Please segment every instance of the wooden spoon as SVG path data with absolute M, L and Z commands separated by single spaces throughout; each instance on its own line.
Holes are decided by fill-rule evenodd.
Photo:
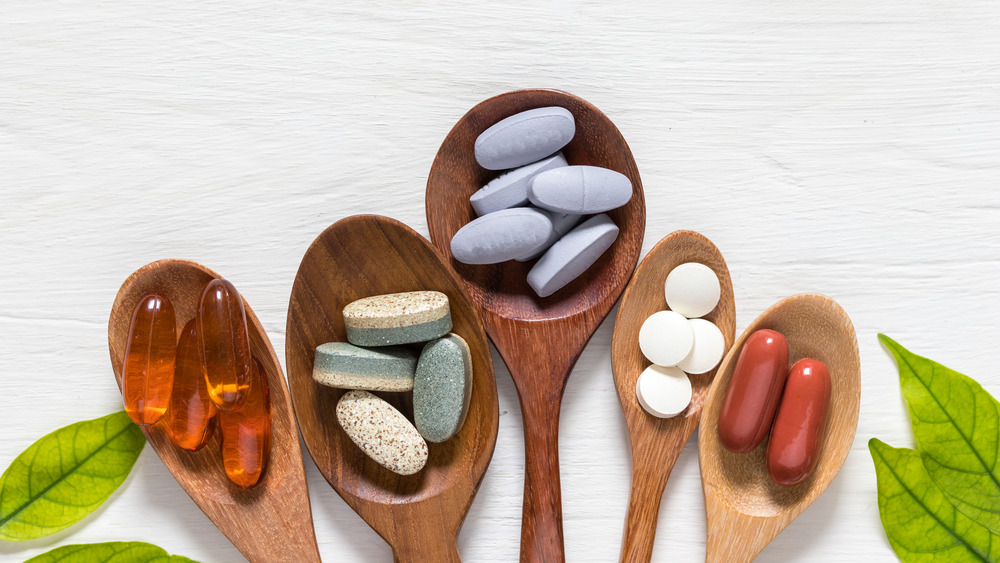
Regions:
M 768 309 L 749 326 L 730 350 L 720 367 L 704 407 L 703 422 L 699 436 L 699 456 L 707 518 L 707 561 L 731 562 L 750 561 L 779 533 L 822 493 L 840 470 L 852 445 L 858 421 L 860 400 L 860 360 L 854 328 L 848 315 L 833 299 L 817 294 L 800 294 L 783 299 Z M 791 487 L 778 486 L 769 477 L 765 463 L 766 442 L 748 454 L 731 453 L 719 444 L 717 429 L 719 413 L 732 372 L 741 349 L 748 336 L 760 329 L 771 329 L 782 333 L 788 342 L 790 363 L 806 356 L 823 362 L 829 370 L 832 386 L 831 400 L 824 441 L 818 464 L 812 476 L 801 484 Z
M 220 452 L 219 431 L 215 432 L 208 444 L 197 452 L 190 452 L 174 446 L 161 424 L 143 428 L 148 441 L 177 481 L 208 517 L 251 562 L 286 562 L 320 561 L 313 525 L 311 510 L 298 435 L 281 367 L 261 323 L 244 299 L 252 353 L 265 369 L 270 397 L 272 437 L 269 464 L 260 482 L 253 488 L 245 490 L 231 483 L 225 473 Z M 161 260 L 144 266 L 128 277 L 121 287 L 112 307 L 108 330 L 108 340 L 112 365 L 119 388 L 130 320 L 134 306 L 147 292 L 156 291 L 167 297 L 175 309 L 177 335 L 194 315 L 202 290 L 209 281 L 222 276 L 197 263 L 183 260 Z
M 426 195 L 427 218 L 433 243 L 450 261 L 483 317 L 486 328 L 508 368 L 518 390 L 523 417 L 526 454 L 520 560 L 553 563 L 564 559 L 557 437 L 560 406 L 567 379 L 582 350 L 622 292 L 639 258 L 645 223 L 644 195 L 637 168 L 624 138 L 610 120 L 594 106 L 575 96 L 555 90 L 524 90 L 500 95 L 478 104 L 459 120 L 441 145 L 429 174 Z M 450 242 L 453 235 L 476 216 L 467 198 L 497 174 L 479 167 L 474 158 L 474 141 L 481 132 L 502 119 L 528 109 L 555 105 L 564 107 L 573 113 L 577 127 L 575 137 L 562 151 L 569 163 L 602 166 L 628 175 L 633 187 L 633 196 L 626 205 L 608 213 L 621 231 L 614 245 L 581 276 L 548 298 L 538 298 L 525 280 L 533 263 L 511 261 L 493 265 L 466 265 L 451 259 Z
M 427 240 L 405 225 L 387 217 L 362 215 L 339 220 L 316 238 L 303 257 L 292 288 L 287 323 L 286 360 L 293 403 L 307 448 L 320 471 L 339 494 L 392 548 L 397 562 L 459 562 L 456 537 L 492 456 L 498 431 L 499 409 L 491 358 L 483 326 L 459 283 Z M 472 353 L 474 382 L 468 416 L 458 435 L 443 443 L 429 445 L 428 465 L 411 477 L 394 474 L 366 456 L 341 429 L 335 417 L 336 403 L 345 391 L 316 384 L 311 377 L 316 346 L 326 342 L 347 340 L 341 309 L 352 301 L 366 296 L 416 290 L 438 290 L 448 295 L 455 332 L 466 340 Z M 378 393 L 409 415 L 413 407 L 402 393 Z
M 616 387 L 628 427 L 633 467 L 631 492 L 620 561 L 647 562 L 651 559 L 660 503 L 670 473 L 681 451 L 699 423 L 701 411 L 716 371 L 690 376 L 693 388 L 692 400 L 687 409 L 674 418 L 660 419 L 645 412 L 636 398 L 636 384 L 639 376 L 650 364 L 639 349 L 638 336 L 641 325 L 653 313 L 670 308 L 665 303 L 664 282 L 671 270 L 683 263 L 698 262 L 710 267 L 718 276 L 721 287 L 720 303 L 705 318 L 718 326 L 724 335 L 727 350 L 732 344 L 735 336 L 735 310 L 732 284 L 726 264 L 720 252 L 706 237 L 691 231 L 676 231 L 662 239 L 641 262 L 624 293 L 615 324 L 612 346 L 612 365 Z

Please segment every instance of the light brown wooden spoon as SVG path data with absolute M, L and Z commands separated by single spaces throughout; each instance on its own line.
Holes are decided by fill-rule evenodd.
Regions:
M 517 387 L 523 416 L 526 455 L 520 560 L 553 563 L 564 559 L 558 452 L 558 423 L 562 397 L 568 377 L 583 348 L 620 295 L 638 262 L 645 224 L 645 202 L 639 174 L 627 144 L 615 125 L 594 106 L 575 96 L 555 90 L 523 90 L 496 96 L 477 105 L 461 118 L 442 143 L 429 174 L 426 195 L 427 218 L 432 241 L 449 259 L 481 314 L 491 339 L 503 358 Z M 479 167 L 473 155 L 475 138 L 493 123 L 524 110 L 554 105 L 565 107 L 573 113 L 577 126 L 575 138 L 562 150 L 569 164 L 602 166 L 628 175 L 633 185 L 633 196 L 626 205 L 608 213 L 621 231 L 614 245 L 581 276 L 548 298 L 538 298 L 525 281 L 533 262 L 510 261 L 494 265 L 466 265 L 452 259 L 449 245 L 453 235 L 476 216 L 467 198 L 497 174 Z
M 860 401 L 860 363 L 855 330 L 848 315 L 833 299 L 817 294 L 799 294 L 779 301 L 754 320 L 733 346 L 720 366 L 704 408 L 699 439 L 699 459 L 704 491 L 708 533 L 706 561 L 731 563 L 751 560 L 827 488 L 841 468 L 852 445 L 858 421 Z M 811 477 L 801 484 L 791 487 L 778 486 L 769 477 L 764 460 L 766 441 L 751 453 L 743 454 L 729 452 L 719 444 L 717 429 L 719 413 L 732 372 L 741 349 L 748 336 L 759 329 L 770 329 L 783 333 L 788 343 L 790 364 L 804 356 L 823 362 L 829 370 L 832 386 L 831 400 L 824 441 L 817 467 Z
M 716 371 L 690 376 L 693 392 L 691 404 L 675 418 L 660 419 L 647 413 L 636 399 L 636 384 L 640 374 L 651 364 L 643 355 L 638 344 L 639 329 L 645 320 L 655 312 L 667 309 L 664 292 L 664 282 L 671 270 L 683 263 L 698 262 L 710 267 L 718 276 L 721 287 L 720 303 L 704 318 L 718 325 L 723 334 L 727 349 L 732 345 L 735 335 L 735 308 L 732 284 L 727 266 L 720 252 L 706 237 L 691 231 L 677 231 L 665 237 L 644 257 L 623 295 L 615 324 L 612 345 L 612 366 L 615 384 L 626 420 L 632 452 L 632 486 L 621 551 L 621 562 L 647 562 L 651 560 L 661 499 L 672 469 L 681 451 L 699 423 L 701 411 Z
M 319 470 L 339 494 L 392 548 L 396 560 L 403 562 L 458 562 L 456 537 L 493 454 L 498 429 L 499 409 L 491 358 L 483 326 L 459 282 L 427 240 L 402 223 L 386 217 L 363 215 L 345 218 L 329 227 L 310 245 L 301 262 L 292 288 L 287 323 L 286 357 L 291 393 L 303 438 Z M 394 474 L 366 456 L 341 429 L 335 417 L 336 403 L 345 391 L 316 384 L 311 378 L 316 346 L 326 342 L 347 340 L 341 309 L 352 301 L 366 296 L 416 290 L 439 290 L 449 297 L 454 332 L 466 340 L 472 353 L 474 382 L 468 416 L 458 435 L 443 443 L 429 445 L 428 465 L 411 477 Z M 378 393 L 409 415 L 413 405 L 400 393 Z
M 245 490 L 231 483 L 227 477 L 222 463 L 218 429 L 206 446 L 195 453 L 174 446 L 161 425 L 143 428 L 148 441 L 180 485 L 224 535 L 252 562 L 297 562 L 320 561 L 314 530 L 298 434 L 280 364 L 260 322 L 244 299 L 252 353 L 266 370 L 271 408 L 272 439 L 269 464 L 260 482 L 253 488 Z M 133 309 L 142 296 L 154 290 L 168 298 L 175 309 L 177 335 L 194 315 L 202 290 L 209 281 L 222 276 L 195 262 L 168 259 L 150 263 L 130 275 L 121 286 L 111 311 L 108 330 L 110 357 L 119 388 L 130 320 Z

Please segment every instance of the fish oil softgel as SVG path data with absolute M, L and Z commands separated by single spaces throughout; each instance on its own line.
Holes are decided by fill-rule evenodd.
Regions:
M 245 400 L 239 411 L 220 411 L 219 416 L 223 462 L 227 476 L 235 484 L 243 488 L 250 488 L 258 483 L 266 469 L 269 460 L 271 433 L 270 407 L 266 373 L 263 367 L 257 359 L 253 357 L 254 374 L 248 386 Z
M 190 451 L 195 451 L 203 447 L 209 440 L 214 429 L 217 409 L 209 397 L 200 350 L 201 345 L 197 333 L 195 319 L 191 319 L 183 329 L 178 343 L 172 392 L 168 409 L 165 416 L 166 427 L 171 441 L 177 446 Z
M 206 286 L 201 295 L 197 312 L 197 329 L 201 343 L 206 379 L 211 400 L 220 410 L 238 410 L 246 399 L 253 371 L 244 305 L 241 297 L 233 284 L 223 279 L 214 279 Z
M 167 409 L 173 382 L 176 345 L 175 316 L 173 307 L 167 298 L 157 293 L 148 293 L 142 297 L 134 309 L 131 317 L 122 372 L 122 391 L 126 411 L 132 421 L 141 426 L 151 425 L 159 420 Z

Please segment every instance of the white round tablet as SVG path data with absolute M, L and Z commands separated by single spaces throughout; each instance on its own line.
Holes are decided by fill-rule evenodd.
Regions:
M 669 273 L 665 282 L 665 298 L 670 309 L 690 318 L 694 318 L 704 316 L 713 310 L 720 299 L 721 289 L 719 279 L 713 270 L 704 264 L 691 262 L 677 266 Z
M 694 340 L 692 349 L 688 356 L 678 363 L 677 367 L 690 374 L 700 374 L 708 372 L 718 364 L 724 355 L 725 347 L 725 339 L 720 329 L 712 322 L 702 319 L 689 319 L 694 336 Z
M 688 406 L 692 397 L 692 386 L 688 377 L 683 371 L 675 367 L 666 367 L 651 365 L 642 372 L 638 379 L 636 386 L 636 394 L 640 404 L 649 414 L 661 418 L 668 418 L 673 417 L 680 413 Z
M 660 311 L 648 317 L 641 327 L 639 333 L 639 345 L 642 352 L 647 359 L 653 363 L 662 366 L 674 366 L 689 354 L 693 345 L 694 334 L 688 319 L 675 311 Z

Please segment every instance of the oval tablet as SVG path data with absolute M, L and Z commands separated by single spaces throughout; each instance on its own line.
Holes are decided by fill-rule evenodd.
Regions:
M 688 320 L 693 332 L 694 337 L 691 352 L 682 360 L 676 366 L 689 374 L 703 374 L 715 368 L 725 354 L 725 339 L 720 329 L 712 322 L 699 318 Z
M 721 290 L 719 279 L 713 270 L 704 264 L 691 262 L 682 264 L 674 268 L 668 275 L 665 281 L 665 296 L 667 304 L 671 309 L 689 318 L 701 317 L 711 312 L 716 306 L 720 298 Z
M 374 391 L 409 391 L 413 389 L 414 374 L 417 364 L 417 354 L 407 347 L 387 346 L 376 348 L 364 348 L 344 342 L 330 342 L 319 345 L 316 349 L 313 370 L 313 378 L 316 382 L 330 387 L 346 389 L 360 389 Z
M 347 338 L 350 343 L 359 346 L 382 346 L 429 341 L 447 334 L 453 328 L 447 294 L 435 291 L 414 291 L 409 292 L 379 295 L 360 299 L 350 303 L 343 308 L 343 315 Z
M 477 215 L 481 216 L 504 209 L 521 206 L 528 203 L 528 190 L 532 180 L 536 175 L 544 171 L 568 165 L 561 152 L 551 157 L 510 171 L 494 179 L 470 197 L 470 202 Z
M 354 390 L 344 394 L 339 401 L 336 408 L 337 419 L 344 431 L 359 448 L 372 459 L 387 469 L 401 475 L 410 475 L 422 469 L 426 463 L 428 456 L 427 444 L 407 418 L 386 401 L 366 391 Z
M 525 111 L 509 117 L 495 124 L 479 135 L 475 142 L 475 159 L 482 167 L 491 170 L 501 170 L 519 167 L 546 157 L 558 151 L 571 141 L 575 134 L 575 121 L 571 112 L 562 107 L 552 106 Z
M 491 264 L 513 259 L 533 252 L 548 240 L 552 231 L 552 223 L 547 214 L 539 210 L 530 208 L 513 208 L 499 211 L 480 217 L 463 226 L 451 239 L 451 251 L 455 259 L 466 264 Z
M 762 329 L 751 334 L 744 343 L 732 373 L 720 411 L 717 427 L 720 442 L 726 449 L 735 453 L 747 453 L 756 448 L 769 432 L 788 372 L 788 347 L 784 336 L 774 330 Z
M 675 366 L 686 357 L 692 350 L 694 338 L 693 330 L 688 319 L 673 311 L 660 311 L 649 316 L 643 323 L 639 332 L 639 347 L 645 357 L 654 364 L 662 366 Z
M 565 235 L 544 253 L 527 275 L 527 282 L 540 297 L 547 297 L 571 282 L 593 264 L 614 242 L 618 235 L 619 229 L 607 215 L 601 214 L 592 217 L 575 228 Z
M 642 372 L 637 381 L 636 388 L 636 394 L 641 406 L 651 415 L 661 418 L 671 418 L 682 412 L 690 403 L 692 396 L 692 386 L 687 375 L 680 368 L 651 365 Z
M 460 430 L 467 416 L 472 387 L 472 359 L 470 350 L 464 339 L 454 333 L 425 345 L 419 357 L 413 384 L 413 401 L 415 426 L 423 438 L 429 442 L 437 443 L 447 441 Z
M 609 169 L 591 166 L 567 166 L 542 172 L 533 178 L 528 194 L 529 200 L 536 206 L 560 213 L 583 214 L 601 213 L 625 205 L 632 197 L 632 185 L 627 176 Z

